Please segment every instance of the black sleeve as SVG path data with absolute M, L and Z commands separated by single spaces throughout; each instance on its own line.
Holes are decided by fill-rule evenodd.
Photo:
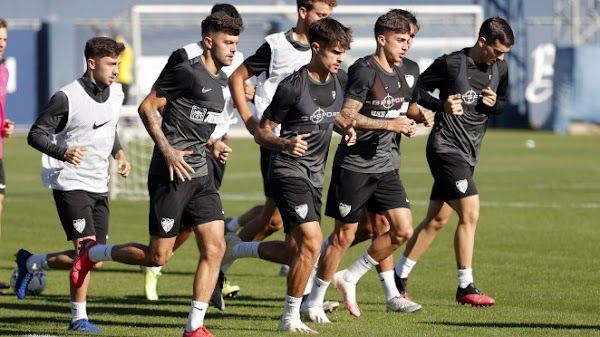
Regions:
M 159 77 L 154 84 L 154 89 L 166 97 L 169 101 L 173 101 L 178 98 L 188 93 L 191 88 L 193 79 L 193 73 L 190 64 L 187 60 L 174 64 L 167 64 Z
M 295 85 L 293 84 L 299 81 L 290 82 L 292 81 L 282 81 L 278 87 L 272 101 L 265 111 L 263 116 L 276 123 L 281 124 L 284 120 L 291 108 L 296 102 L 300 94 L 300 89 Z
M 111 154 L 113 157 L 114 158 L 117 153 L 121 150 L 122 150 L 122 146 L 121 146 L 119 137 L 117 132 L 115 129 L 115 136 L 113 146 L 111 153 Z
M 490 114 L 500 114 L 505 106 L 507 105 L 509 98 L 509 81 L 508 66 L 506 62 L 502 61 L 497 63 L 500 76 L 499 82 L 496 94 L 497 94 L 496 104 L 490 109 Z
M 420 94 L 419 104 L 427 108 L 437 112 L 444 112 L 444 103 L 430 94 L 432 92 L 436 89 L 442 88 L 446 85 L 448 76 L 447 71 L 447 64 L 446 57 L 442 56 L 435 60 L 420 76 L 418 81 Z
M 375 74 L 375 70 L 368 66 L 365 61 L 358 64 L 356 63 L 349 68 L 348 77 L 348 82 L 346 88 L 345 94 L 345 98 L 349 98 L 354 100 L 359 101 L 364 103 L 366 99 L 367 94 L 374 84 Z
M 264 72 L 268 72 L 271 61 L 271 49 L 269 44 L 266 42 L 260 46 L 254 54 L 246 59 L 243 63 L 249 71 L 253 76 L 257 76 Z
M 28 134 L 27 140 L 29 145 L 41 152 L 59 160 L 64 160 L 64 154 L 67 150 L 67 148 L 53 144 L 49 136 L 58 133 L 63 130 L 68 120 L 69 109 L 67 95 L 60 91 L 52 96 L 50 100 L 32 126 Z

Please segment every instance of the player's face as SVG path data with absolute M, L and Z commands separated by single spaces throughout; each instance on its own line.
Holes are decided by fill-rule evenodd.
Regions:
M 313 3 L 313 7 L 310 11 L 306 11 L 304 19 L 306 22 L 306 27 L 310 27 L 310 24 L 319 20 L 330 16 L 333 10 L 334 9 L 325 3 L 316 1 Z
M 120 62 L 120 56 L 114 57 L 110 56 L 106 56 L 100 58 L 88 59 L 88 67 L 91 71 L 91 79 L 98 87 L 103 88 L 107 87 L 114 83 L 118 74 L 118 66 Z
M 409 49 L 412 42 L 411 33 L 396 33 L 392 31 L 386 31 L 383 35 L 379 35 L 377 39 L 379 44 L 381 45 L 384 51 L 386 59 L 391 63 L 398 63 L 402 61 Z
M 220 65 L 221 67 L 231 65 L 233 61 L 234 55 L 237 50 L 237 46 L 239 41 L 239 36 L 232 35 L 222 32 L 218 32 L 213 34 L 212 33 L 212 38 L 211 51 L 213 59 L 218 66 Z
M 5 28 L 0 28 L 0 58 L 1 60 L 4 56 L 5 49 L 7 44 L 7 29 Z
M 506 46 L 501 43 L 496 39 L 491 43 L 484 38 L 485 37 L 480 37 L 479 42 L 482 47 L 480 62 L 489 66 L 493 65 L 496 61 L 504 60 L 505 55 L 509 52 L 511 48 L 510 46 Z
M 319 48 L 317 55 L 320 63 L 324 69 L 333 74 L 337 74 L 343 61 L 345 53 L 345 49 L 339 46 L 332 47 L 330 46 L 326 48 Z

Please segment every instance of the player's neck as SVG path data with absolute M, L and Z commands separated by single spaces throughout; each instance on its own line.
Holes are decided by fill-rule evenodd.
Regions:
M 331 73 L 326 69 L 312 62 L 308 64 L 307 71 L 310 78 L 319 83 L 324 83 L 328 81 Z
M 384 54 L 382 49 L 373 55 L 373 56 L 375 60 L 379 65 L 382 69 L 388 72 L 393 72 L 394 62 L 387 59 Z
M 223 66 L 219 64 L 211 57 L 210 53 L 203 53 L 200 58 L 205 67 L 212 75 L 217 76 L 219 73 L 222 67 Z
M 303 26 L 302 22 L 298 22 L 296 26 L 296 27 L 293 28 L 292 33 L 292 38 L 296 41 L 300 43 L 305 45 L 309 44 L 308 37 L 308 28 Z

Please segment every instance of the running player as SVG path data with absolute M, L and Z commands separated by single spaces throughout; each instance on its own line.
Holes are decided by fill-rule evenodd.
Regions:
M 418 91 L 412 89 L 418 81 L 419 69 L 415 62 L 404 59 L 412 38 L 411 20 L 406 19 L 406 11 L 395 9 L 379 17 L 375 24 L 376 53 L 357 60 L 350 68 L 348 85 L 346 89 L 344 105 L 338 118 L 343 126 L 356 122 L 357 141 L 354 146 L 339 146 L 336 152 L 326 208 L 326 214 L 335 218 L 335 230 L 325 251 L 320 260 L 313 287 L 307 300 L 303 303 L 302 312 L 309 312 L 322 305 L 326 290 L 332 281 L 343 297 L 346 308 L 356 317 L 361 316 L 355 295 L 355 284 L 372 267 L 389 256 L 412 235 L 412 219 L 408 197 L 400 180 L 393 158 L 398 149 L 396 142 L 397 132 L 410 137 L 416 133 L 416 122 L 428 121 L 417 105 Z M 364 206 L 369 212 L 385 214 L 391 229 L 376 238 L 366 252 L 346 270 L 335 272 L 345 252 L 353 241 Z M 411 312 L 421 309 L 419 305 L 398 294 L 386 302 L 389 310 Z
M 18 299 L 24 299 L 33 272 L 40 269 L 58 269 L 69 270 L 77 254 L 80 243 L 89 238 L 105 244 L 108 236 L 109 218 L 108 196 L 109 158 L 111 154 L 117 161 L 120 176 L 127 177 L 131 167 L 121 146 L 116 131 L 118 118 L 123 102 L 124 95 L 119 84 L 115 82 L 121 53 L 126 46 L 108 37 L 96 37 L 86 41 L 85 52 L 87 69 L 83 76 L 64 87 L 54 94 L 30 130 L 27 142 L 42 153 L 42 180 L 45 186 L 52 188 L 57 211 L 67 238 L 73 242 L 74 249 L 61 252 L 33 255 L 23 248 L 17 252 L 16 259 L 19 272 L 16 284 Z M 78 288 L 71 286 L 71 320 L 67 330 L 85 332 L 101 332 L 88 318 L 86 302 L 89 277 L 85 277 Z
M 479 195 L 472 176 L 478 159 L 482 141 L 486 131 L 490 114 L 499 114 L 507 103 L 509 91 L 508 68 L 504 58 L 514 43 L 514 35 L 508 23 L 499 17 L 486 19 L 480 28 L 478 40 L 473 46 L 438 58 L 421 76 L 420 86 L 424 93 L 420 104 L 438 112 L 435 117 L 435 123 L 427 144 L 427 158 L 434 181 L 426 216 L 415 230 L 415 234 L 407 244 L 405 251 L 396 266 L 397 283 L 405 292 L 406 282 L 411 270 L 433 241 L 438 231 L 446 225 L 452 213 L 456 211 L 458 219 L 454 242 L 458 282 L 456 297 L 458 303 L 476 306 L 490 306 L 495 304 L 495 299 L 480 292 L 474 284 L 472 265 L 476 229 L 480 206 Z M 427 93 L 440 89 L 439 99 Z
M 212 336 L 203 323 L 208 303 L 218 277 L 220 264 L 225 250 L 223 215 L 221 201 L 211 176 L 208 171 L 205 150 L 216 123 L 222 119 L 224 100 L 222 88 L 226 85 L 226 76 L 220 69 L 232 63 L 243 26 L 241 19 L 232 18 L 222 11 L 207 16 L 202 22 L 202 42 L 204 49 L 202 55 L 189 61 L 183 49 L 176 50 L 170 58 L 181 62 L 168 62 L 155 83 L 151 92 L 141 103 L 139 112 L 149 133 L 155 142 L 155 146 L 149 171 L 148 186 L 150 198 L 149 230 L 150 234 L 150 245 L 134 243 L 106 246 L 91 240 L 82 243 L 82 252 L 71 269 L 71 281 L 77 287 L 81 285 L 82 281 L 96 262 L 112 260 L 128 264 L 150 266 L 164 265 L 172 255 L 172 251 L 181 223 L 192 224 L 200 254 L 193 286 L 193 297 L 187 322 L 183 335 L 187 337 Z M 156 112 L 162 112 L 162 123 Z

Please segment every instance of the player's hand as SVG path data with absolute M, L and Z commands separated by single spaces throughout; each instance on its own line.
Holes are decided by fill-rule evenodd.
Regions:
M 81 163 L 84 157 L 87 150 L 84 148 L 75 148 L 71 149 L 67 149 L 63 156 L 64 161 L 74 165 L 77 165 Z
M 2 136 L 5 138 L 7 138 L 11 136 L 14 130 L 14 122 L 8 119 L 5 119 L 3 128 L 2 132 Z
M 344 128 L 344 140 L 346 144 L 346 146 L 351 146 L 355 144 L 357 136 L 355 128 L 354 128 L 356 124 L 356 120 L 353 120 L 351 124 L 348 126 Z
M 491 107 L 495 106 L 497 99 L 497 94 L 489 87 L 485 87 L 482 91 L 483 96 L 482 101 L 486 106 Z
M 169 172 L 170 180 L 173 181 L 175 176 L 182 181 L 191 180 L 191 174 L 195 172 L 193 168 L 187 163 L 185 161 L 184 157 L 189 155 L 194 152 L 189 150 L 183 151 L 173 149 L 165 156 L 165 160 L 169 168 Z
M 428 109 L 421 107 L 419 107 L 420 117 L 421 115 L 421 120 L 424 126 L 429 127 L 433 126 L 434 122 L 434 115 L 432 111 Z
M 412 119 L 405 116 L 400 116 L 388 121 L 388 126 L 390 130 L 394 132 L 403 134 L 411 138 L 416 132 L 416 122 Z
M 444 104 L 444 111 L 449 114 L 456 115 L 462 115 L 463 113 L 462 100 L 461 95 L 462 94 L 459 93 L 452 95 L 449 95 Z
M 308 138 L 310 136 L 310 132 L 306 134 L 301 134 L 290 139 L 290 141 L 286 146 L 286 150 L 291 154 L 298 157 L 302 156 L 306 151 L 308 148 L 308 144 L 304 139 Z
M 119 158 L 121 159 L 117 159 L 117 173 L 126 179 L 129 174 L 131 169 L 131 165 L 126 158 Z
M 259 123 L 259 122 L 253 115 L 252 117 L 248 119 L 245 123 L 245 125 L 247 129 L 250 133 L 252 135 L 254 135 L 257 127 L 258 127 Z
M 232 148 L 227 145 L 222 139 L 219 139 L 214 142 L 212 146 L 212 154 L 221 164 L 225 164 L 227 160 L 229 155 L 232 151 Z
M 255 86 L 251 83 L 249 81 L 245 81 L 244 84 L 244 89 L 245 97 L 247 101 L 251 101 L 254 99 L 255 91 Z

